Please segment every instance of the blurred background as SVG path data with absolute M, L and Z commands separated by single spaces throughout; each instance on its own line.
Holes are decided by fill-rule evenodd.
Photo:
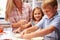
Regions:
M 0 0 L 0 24 L 3 24 L 6 23 L 4 24 L 8 23 L 4 20 L 5 16 L 5 13 L 7 0 Z M 22 0 L 22 1 L 30 4 L 32 8 L 33 9 L 38 6 L 39 7 L 40 7 L 42 2 L 44 1 L 42 0 Z M 58 0 L 58 12 L 60 12 L 60 0 Z

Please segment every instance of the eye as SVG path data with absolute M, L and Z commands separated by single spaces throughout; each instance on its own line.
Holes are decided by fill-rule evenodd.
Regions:
M 37 15 L 37 13 L 34 13 L 34 15 Z
M 42 13 L 37 13 L 40 14 Z

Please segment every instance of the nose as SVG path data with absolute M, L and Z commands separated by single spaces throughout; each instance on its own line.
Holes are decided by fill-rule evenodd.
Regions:
M 36 17 L 39 17 L 41 15 L 37 14 Z

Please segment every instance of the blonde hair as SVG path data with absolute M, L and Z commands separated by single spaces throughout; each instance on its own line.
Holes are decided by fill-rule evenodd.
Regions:
M 5 20 L 7 20 L 8 21 L 10 13 L 14 5 L 13 2 L 13 0 L 7 0 L 6 10 L 5 15 Z
M 43 8 L 47 7 L 47 5 L 49 5 L 53 7 L 58 6 L 58 4 L 57 0 L 43 0 L 42 7 L 43 5 Z
M 15 5 L 16 9 L 17 7 L 18 9 L 22 14 L 22 0 L 7 0 L 6 11 L 5 20 L 7 20 L 8 22 L 10 15 L 10 14 L 13 9 Z

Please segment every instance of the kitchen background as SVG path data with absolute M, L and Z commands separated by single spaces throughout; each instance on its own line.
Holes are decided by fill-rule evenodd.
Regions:
M 7 0 L 0 0 L 0 24 L 8 24 L 10 22 L 6 22 L 4 19 L 5 17 L 5 13 Z M 42 2 L 44 1 L 42 0 L 23 0 L 21 1 L 29 3 L 32 7 L 32 9 L 38 6 L 39 7 L 40 7 Z M 58 12 L 60 12 L 60 0 L 58 0 Z

